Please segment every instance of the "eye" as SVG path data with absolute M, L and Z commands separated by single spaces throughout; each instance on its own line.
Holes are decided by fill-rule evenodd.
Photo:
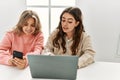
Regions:
M 65 20 L 62 20 L 62 22 L 65 22 Z
M 30 25 L 33 27 L 35 27 L 35 24 Z
M 72 23 L 72 21 L 68 21 L 68 23 Z
M 25 22 L 24 26 L 28 26 L 27 22 L 26 24 Z

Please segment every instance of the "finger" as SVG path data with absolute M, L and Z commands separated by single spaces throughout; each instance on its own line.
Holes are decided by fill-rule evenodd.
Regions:
M 22 63 L 18 62 L 17 61 L 16 66 L 21 69 L 25 68 L 25 63 Z
M 17 67 L 21 69 L 25 68 L 26 63 L 26 59 L 25 58 L 23 59 L 14 58 L 14 63 Z
M 14 59 L 16 62 L 23 63 L 24 60 L 23 59 L 16 58 Z

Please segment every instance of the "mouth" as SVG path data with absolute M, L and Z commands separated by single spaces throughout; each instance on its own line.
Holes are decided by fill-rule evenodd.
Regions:
M 68 28 L 67 27 L 63 27 L 63 30 L 68 30 Z
M 32 30 L 25 30 L 26 33 L 32 33 Z

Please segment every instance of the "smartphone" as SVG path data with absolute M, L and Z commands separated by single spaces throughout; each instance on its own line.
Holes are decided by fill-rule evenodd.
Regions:
M 18 51 L 13 51 L 13 58 L 17 57 L 18 58 L 23 59 L 23 53 Z

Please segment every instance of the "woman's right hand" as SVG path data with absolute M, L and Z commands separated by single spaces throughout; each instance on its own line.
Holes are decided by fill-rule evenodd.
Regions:
M 13 62 L 17 68 L 22 69 L 24 69 L 26 67 L 27 61 L 25 57 L 22 58 L 24 59 L 16 58 L 16 56 L 13 60 Z

